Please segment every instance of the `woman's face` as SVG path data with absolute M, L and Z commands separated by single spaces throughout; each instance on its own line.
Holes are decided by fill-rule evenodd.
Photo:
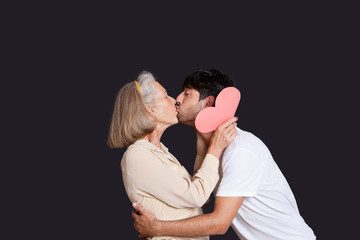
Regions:
M 154 85 L 155 91 L 153 103 L 151 107 L 152 109 L 152 113 L 155 117 L 158 123 L 158 124 L 171 125 L 178 124 L 177 113 L 175 106 L 175 99 L 167 95 L 167 92 L 165 88 L 160 85 L 157 81 L 152 82 Z

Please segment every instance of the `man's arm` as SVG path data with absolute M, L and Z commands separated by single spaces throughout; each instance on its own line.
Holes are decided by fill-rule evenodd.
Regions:
M 133 211 L 132 217 L 135 219 L 134 226 L 139 233 L 139 237 L 152 236 L 174 236 L 189 237 L 225 234 L 242 203 L 245 197 L 216 197 L 214 207 L 214 211 L 211 213 L 176 221 L 163 221 L 157 220 L 155 216 L 138 205 L 134 206 L 137 211 L 141 212 L 142 215 L 138 215 Z

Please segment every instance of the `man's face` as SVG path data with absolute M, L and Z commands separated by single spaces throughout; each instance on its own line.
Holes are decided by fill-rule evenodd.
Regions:
M 197 115 L 202 109 L 206 107 L 206 105 L 204 99 L 200 101 L 199 102 L 200 96 L 200 95 L 198 91 L 194 89 L 188 88 L 184 88 L 183 92 L 181 92 L 175 100 L 179 103 L 176 107 L 178 114 L 177 116 L 180 123 L 181 123 L 195 127 L 195 119 Z

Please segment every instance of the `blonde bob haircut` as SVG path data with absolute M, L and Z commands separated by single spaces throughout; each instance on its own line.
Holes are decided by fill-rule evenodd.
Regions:
M 134 81 L 123 86 L 119 91 L 116 97 L 109 132 L 107 144 L 111 147 L 109 148 L 126 148 L 139 139 L 142 138 L 153 131 L 156 126 L 156 122 L 149 112 L 145 109 L 145 104 L 152 104 L 154 93 L 154 82 L 155 80 L 153 76 L 150 72 L 143 71 L 138 76 L 137 81 L 141 90 L 139 91 Z

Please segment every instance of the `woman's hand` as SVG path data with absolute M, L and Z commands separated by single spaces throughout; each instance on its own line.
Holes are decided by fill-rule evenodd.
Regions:
M 210 141 L 210 145 L 208 150 L 208 154 L 209 153 L 213 155 L 219 159 L 223 150 L 236 138 L 237 134 L 236 127 L 237 123 L 236 122 L 238 118 L 236 117 L 235 117 L 227 121 L 218 127 L 216 131 L 214 132 L 212 137 Z

